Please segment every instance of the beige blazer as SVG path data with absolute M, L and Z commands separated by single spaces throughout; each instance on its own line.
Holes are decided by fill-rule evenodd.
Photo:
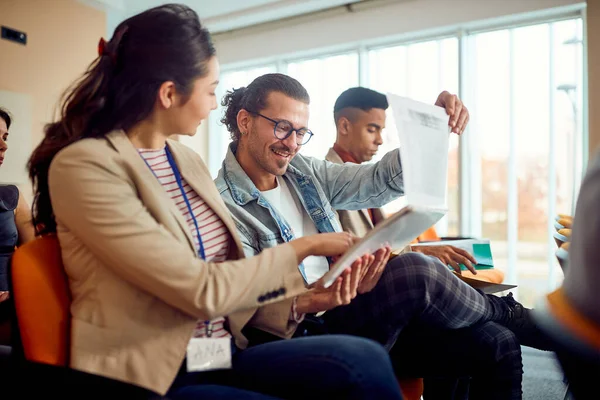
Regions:
M 236 229 L 205 165 L 197 154 L 180 143 L 169 140 L 168 145 L 184 178 L 224 222 L 232 237 L 228 261 L 221 263 L 207 263 L 198 258 L 193 245 L 191 233 L 181 214 L 122 130 L 115 131 L 103 138 L 82 140 L 67 147 L 56 156 L 50 167 L 49 184 L 63 259 L 72 294 L 71 366 L 79 370 L 135 384 L 162 394 L 166 393 L 182 364 L 196 321 L 228 316 L 230 328 L 238 346 L 244 348 L 248 343 L 240 331 L 252 317 L 288 338 L 297 327 L 289 320 L 292 298 L 305 290 L 294 251 L 288 243 L 266 250 L 253 258 L 245 259 Z
M 338 217 L 342 226 L 343 230 L 351 233 L 359 237 L 365 236 L 374 226 L 367 210 L 363 209 L 364 210 L 337 210 Z M 344 164 L 343 160 L 333 148 L 330 148 L 326 156 L 326 160 L 338 164 Z M 373 209 L 374 218 L 376 223 L 382 222 L 385 218 L 383 211 L 380 209 Z

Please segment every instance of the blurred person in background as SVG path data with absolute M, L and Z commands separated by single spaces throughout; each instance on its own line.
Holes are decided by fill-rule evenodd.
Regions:
M 9 331 L 8 322 L 10 315 L 8 283 L 8 271 L 11 257 L 16 247 L 34 239 L 35 235 L 33 226 L 31 222 L 31 213 L 30 208 L 18 187 L 14 185 L 0 185 L 0 345 L 9 343 Z M 9 132 L 12 122 L 11 116 L 7 110 L 0 108 L 0 167 L 2 167 L 8 148 Z

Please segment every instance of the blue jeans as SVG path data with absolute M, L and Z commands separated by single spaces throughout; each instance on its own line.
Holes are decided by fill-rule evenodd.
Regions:
M 368 339 L 343 335 L 328 335 L 322 336 L 297 338 L 290 340 L 282 340 L 254 346 L 242 351 L 237 351 L 233 356 L 233 366 L 231 370 L 188 373 L 184 366 L 175 380 L 167 396 L 171 400 L 183 400 L 204 398 L 245 399 L 332 399 L 337 398 L 350 399 L 402 399 L 388 354 L 382 346 Z

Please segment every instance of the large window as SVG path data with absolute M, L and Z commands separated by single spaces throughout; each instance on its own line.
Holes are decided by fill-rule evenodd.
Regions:
M 443 90 L 447 90 L 452 93 L 458 93 L 459 81 L 459 54 L 458 41 L 456 37 L 371 50 L 368 54 L 368 63 L 369 67 L 366 85 L 373 89 L 384 93 L 388 92 L 432 104 Z M 448 195 L 449 214 L 437 226 L 438 233 L 445 235 L 458 235 L 459 231 L 458 150 L 459 138 L 452 134 L 449 158 Z M 375 160 L 379 159 L 386 152 L 399 146 L 399 141 L 396 131 L 392 112 L 388 109 L 384 134 L 384 143 Z M 389 212 L 395 211 L 403 206 L 403 199 L 399 199 L 384 208 Z
M 525 305 L 532 306 L 536 298 L 559 284 L 562 276 L 554 255 L 556 247 L 552 237 L 554 216 L 558 213 L 572 213 L 583 171 L 584 147 L 582 123 L 583 102 L 582 21 L 580 17 L 565 20 L 483 32 L 462 31 L 454 35 L 384 47 L 361 47 L 345 53 L 299 60 L 282 58 L 274 65 L 222 73 L 218 96 L 230 88 L 246 85 L 256 76 L 277 70 L 297 78 L 307 89 L 311 97 L 309 126 L 316 134 L 302 150 L 305 155 L 323 157 L 335 139 L 333 105 L 338 95 L 347 88 L 360 85 L 432 103 L 443 89 L 459 94 L 471 111 L 470 126 L 461 138 L 451 134 L 448 186 L 449 213 L 438 226 L 439 234 L 490 238 L 496 266 L 506 272 L 505 282 L 518 284 L 517 296 Z M 211 116 L 210 135 L 210 167 L 214 174 L 219 168 L 229 136 Z M 392 114 L 388 113 L 383 147 L 375 159 L 399 145 Z M 403 204 L 401 200 L 387 206 L 390 212 Z
M 471 96 L 467 97 L 474 106 L 471 134 L 477 144 L 475 153 L 467 155 L 480 165 L 480 175 L 473 174 L 471 190 L 481 192 L 481 206 L 480 221 L 472 221 L 481 226 L 480 235 L 491 239 L 497 267 L 506 271 L 506 281 L 518 282 L 520 300 L 529 305 L 550 288 L 557 285 L 562 274 L 554 256 L 556 246 L 551 237 L 553 216 L 557 213 L 570 214 L 582 171 L 581 131 L 580 117 L 582 100 L 581 81 L 581 20 L 571 20 L 471 35 L 468 39 L 468 80 Z
M 328 150 L 333 144 L 336 138 L 336 130 L 333 115 L 333 106 L 338 96 L 345 90 L 351 87 L 359 85 L 359 61 L 358 52 L 346 54 L 287 63 L 287 74 L 299 80 L 307 90 L 311 98 L 309 127 L 315 133 L 308 144 L 301 150 L 302 154 L 320 158 L 324 158 Z

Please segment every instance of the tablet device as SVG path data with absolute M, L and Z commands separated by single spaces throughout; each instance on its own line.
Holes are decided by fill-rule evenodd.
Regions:
M 322 278 L 324 287 L 329 287 L 342 273 L 347 268 L 358 258 L 365 254 L 371 254 L 380 248 L 388 245 L 393 250 L 400 249 L 411 243 L 417 237 L 440 220 L 446 214 L 447 210 L 410 205 L 403 208 L 379 224 L 341 256 L 330 268 L 330 269 Z

